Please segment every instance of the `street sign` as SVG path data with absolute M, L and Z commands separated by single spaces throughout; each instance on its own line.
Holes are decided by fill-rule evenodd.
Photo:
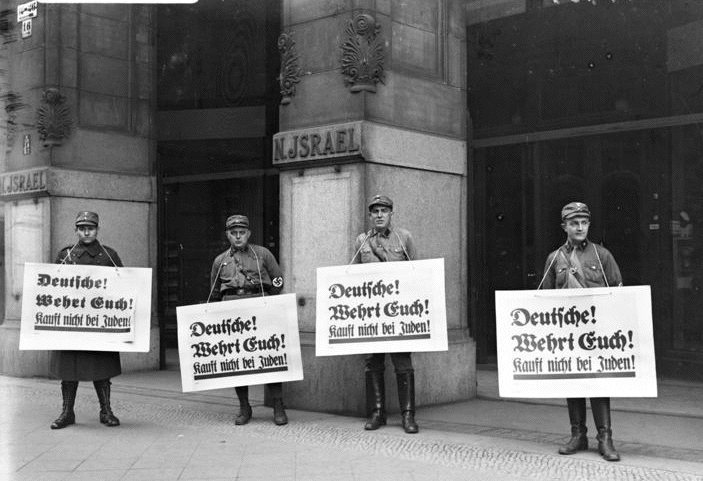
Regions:
M 31 154 L 31 138 L 30 134 L 25 134 L 23 140 L 23 155 L 27 155 Z
M 21 30 L 22 38 L 27 38 L 31 36 L 32 34 L 32 19 L 27 19 L 22 22 L 22 26 Z
M 33 0 L 33 1 L 18 5 L 17 10 L 17 19 L 18 23 L 26 20 L 32 18 L 36 18 L 38 15 L 38 0 Z

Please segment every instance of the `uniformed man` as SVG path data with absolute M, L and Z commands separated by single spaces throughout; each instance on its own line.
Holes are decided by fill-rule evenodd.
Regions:
M 215 301 L 241 299 L 250 297 L 279 294 L 283 286 L 282 272 L 272 253 L 264 247 L 248 243 L 251 234 L 248 217 L 241 215 L 231 215 L 226 222 L 226 235 L 230 243 L 230 248 L 216 257 L 212 266 L 210 299 Z M 282 382 L 266 384 L 273 401 L 274 421 L 275 425 L 284 425 L 288 423 L 282 399 Z M 236 425 L 248 424 L 252 416 L 252 409 L 248 399 L 248 386 L 240 386 L 235 388 L 240 405 L 240 410 L 235 420 Z
M 60 429 L 75 423 L 74 405 L 79 381 L 93 381 L 100 405 L 99 421 L 109 427 L 119 426 L 120 422 L 110 408 L 110 379 L 121 374 L 120 352 L 90 351 L 52 351 L 50 370 L 52 377 L 60 379 L 63 401 L 63 409 L 60 415 L 51 425 L 51 429 Z M 74 245 L 63 248 L 57 256 L 56 263 L 63 264 L 89 265 L 123 267 L 122 262 L 116 251 L 107 246 L 102 245 L 97 239 L 99 227 L 99 215 L 93 212 L 84 211 L 78 213 L 75 223 L 75 230 L 78 240 Z
M 566 243 L 548 255 L 545 266 L 545 273 L 540 287 L 547 289 L 605 287 L 622 285 L 622 278 L 619 268 L 612 255 L 607 249 L 588 240 L 588 232 L 590 224 L 591 214 L 586 204 L 579 202 L 573 202 L 564 206 L 561 213 L 563 228 L 567 236 Z M 598 449 L 603 458 L 609 461 L 618 461 L 620 457 L 613 444 L 612 437 L 610 407 L 610 398 L 590 398 L 591 407 L 597 431 Z M 582 398 L 567 398 L 567 405 L 571 427 L 571 439 L 559 449 L 559 453 L 567 455 L 588 449 L 586 421 L 586 400 Z
M 392 226 L 393 206 L 392 200 L 386 196 L 376 195 L 369 202 L 368 209 L 373 228 L 357 237 L 355 243 L 355 254 L 352 263 L 390 262 L 415 260 L 417 255 L 411 234 L 406 230 Z M 384 371 L 386 353 L 374 353 L 368 355 L 365 360 L 367 420 L 365 424 L 365 430 L 375 430 L 386 424 Z M 390 354 L 395 369 L 403 428 L 406 433 L 417 433 L 419 428 L 414 418 L 415 412 L 415 396 L 414 373 L 410 352 Z

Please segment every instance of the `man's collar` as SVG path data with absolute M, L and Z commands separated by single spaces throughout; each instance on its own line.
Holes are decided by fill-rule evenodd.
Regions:
M 89 244 L 85 244 L 81 242 L 80 241 L 78 247 L 82 248 L 82 250 L 89 253 L 93 257 L 99 253 L 101 249 L 100 250 L 99 241 L 95 240 Z
M 243 253 L 247 251 L 248 249 L 248 244 L 247 244 L 240 248 L 233 246 L 230 247 L 230 255 L 234 255 L 236 253 Z
M 586 248 L 589 244 L 590 243 L 588 239 L 586 239 L 577 245 L 572 244 L 570 240 L 567 239 L 566 244 L 565 242 L 564 248 L 566 252 L 570 252 L 574 249 L 580 250 L 582 251 L 586 249 Z
M 372 230 L 372 235 L 378 235 L 386 238 L 390 236 L 392 229 L 389 225 L 384 231 L 380 232 L 375 229 Z

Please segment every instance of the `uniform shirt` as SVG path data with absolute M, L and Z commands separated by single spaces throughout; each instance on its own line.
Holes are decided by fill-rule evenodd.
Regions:
M 546 274 L 542 285 L 544 289 L 564 288 L 568 287 L 568 274 L 570 269 L 574 268 L 578 270 L 576 275 L 586 287 L 606 287 L 605 279 L 607 278 L 607 285 L 612 286 L 622 285 L 622 278 L 619 268 L 612 255 L 607 249 L 586 239 L 578 245 L 573 245 L 568 241 L 562 246 L 548 255 L 545 265 Z M 576 256 L 580 269 L 570 261 L 572 253 Z
M 123 267 L 123 263 L 115 250 L 107 246 L 101 244 L 96 240 L 89 244 L 84 244 L 80 242 L 72 246 L 64 247 L 59 253 L 56 260 L 57 264 L 73 264 L 86 265 L 111 266 Z
M 353 259 L 353 263 L 369 263 L 374 262 L 415 260 L 417 255 L 413 240 L 410 233 L 406 230 L 400 228 L 388 227 L 384 232 L 380 233 L 373 229 L 367 233 L 360 234 L 356 239 L 354 252 L 358 254 Z
M 278 294 L 282 290 L 283 284 L 282 272 L 272 253 L 265 247 L 249 244 L 242 250 L 232 247 L 216 257 L 212 265 L 211 276 L 212 300 L 220 300 L 222 291 L 229 289 L 244 289 L 254 292 L 260 291 L 262 285 L 265 292 L 269 294 Z

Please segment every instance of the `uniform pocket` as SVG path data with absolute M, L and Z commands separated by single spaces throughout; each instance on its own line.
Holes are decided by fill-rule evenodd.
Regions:
M 588 281 L 595 282 L 600 282 L 603 278 L 603 274 L 601 268 L 596 264 L 588 264 L 584 266 L 584 275 Z
M 374 262 L 378 261 L 377 257 L 373 254 L 372 250 L 368 247 L 363 247 L 365 248 L 362 248 L 359 255 L 360 255 L 362 263 Z

